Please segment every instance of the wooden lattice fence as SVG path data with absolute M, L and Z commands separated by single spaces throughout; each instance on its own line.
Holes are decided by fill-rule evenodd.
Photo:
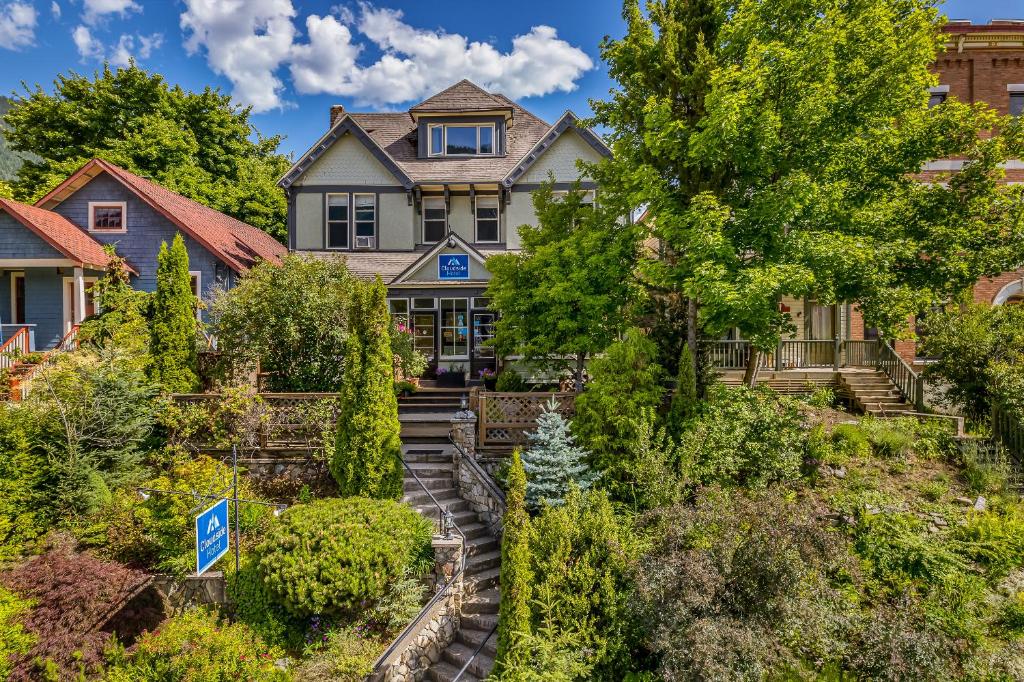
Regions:
M 544 405 L 554 398 L 559 404 L 559 412 L 566 418 L 571 418 L 575 412 L 575 393 L 541 393 L 537 392 L 515 393 L 481 392 L 478 399 L 479 411 L 479 445 L 480 449 L 493 448 L 512 448 L 523 444 L 527 441 L 526 434 L 536 429 L 537 425 L 536 421 L 544 409 Z

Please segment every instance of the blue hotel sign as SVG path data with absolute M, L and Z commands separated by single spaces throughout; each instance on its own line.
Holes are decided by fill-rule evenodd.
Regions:
M 196 574 L 201 575 L 211 568 L 213 564 L 229 550 L 228 500 L 222 499 L 196 517 Z
M 470 278 L 469 267 L 469 256 L 466 254 L 442 254 L 438 256 L 438 274 L 439 280 L 467 280 Z

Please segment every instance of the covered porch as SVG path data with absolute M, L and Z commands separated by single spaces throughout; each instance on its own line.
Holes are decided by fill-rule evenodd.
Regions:
M 8 353 L 16 348 L 23 353 L 52 349 L 76 326 L 97 311 L 91 288 L 102 274 L 102 270 L 75 266 L 70 263 L 46 266 L 20 263 L 15 259 L 1 259 L 0 264 L 0 349 Z

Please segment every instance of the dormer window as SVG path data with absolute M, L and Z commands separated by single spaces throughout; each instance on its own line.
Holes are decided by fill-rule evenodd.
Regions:
M 495 124 L 432 124 L 428 126 L 429 140 L 429 148 L 428 152 L 430 156 L 482 156 L 495 154 Z
M 126 232 L 126 202 L 89 202 L 88 207 L 89 214 L 88 229 L 94 232 Z

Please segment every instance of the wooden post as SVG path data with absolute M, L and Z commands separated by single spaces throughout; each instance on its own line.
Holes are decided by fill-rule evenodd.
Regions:
M 841 341 L 838 335 L 834 339 L 834 371 L 839 372 L 842 362 L 841 361 Z

